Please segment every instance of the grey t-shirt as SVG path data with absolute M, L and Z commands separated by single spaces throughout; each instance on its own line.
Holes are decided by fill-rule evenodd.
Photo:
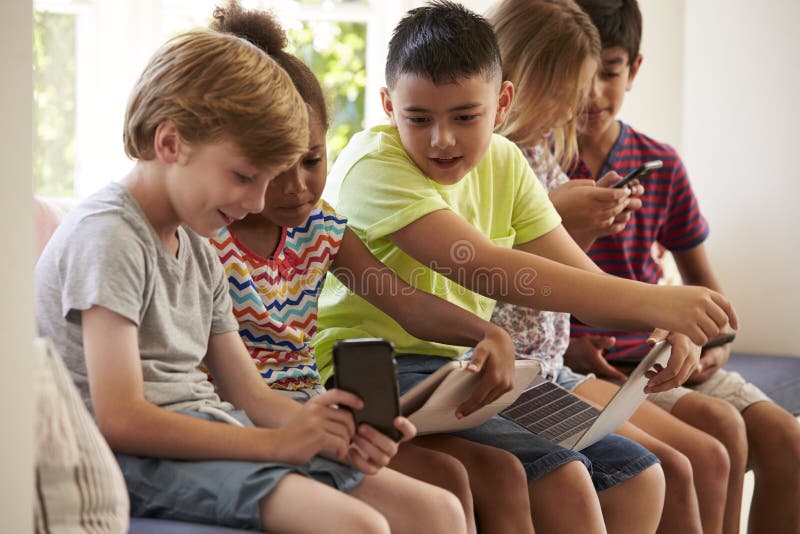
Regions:
M 158 237 L 136 201 L 122 184 L 113 183 L 76 206 L 65 218 L 48 243 L 35 269 L 36 317 L 40 334 L 51 338 L 66 363 L 87 407 L 92 411 L 82 341 L 81 312 L 97 305 L 119 314 L 137 325 L 145 399 L 169 410 L 195 409 L 205 405 L 231 410 L 231 404 L 220 401 L 206 375 L 196 368 L 206 353 L 210 336 L 239 329 L 233 313 L 224 271 L 214 251 L 206 240 L 187 228 L 178 228 L 179 250 L 177 256 L 173 255 Z M 113 359 L 116 354 L 110 353 L 103 356 Z

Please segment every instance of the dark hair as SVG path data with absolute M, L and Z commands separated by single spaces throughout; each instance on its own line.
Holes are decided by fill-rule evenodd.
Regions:
M 324 127 L 328 126 L 328 115 L 326 101 L 318 79 L 307 65 L 295 56 L 284 51 L 287 41 L 285 32 L 272 13 L 266 11 L 242 8 L 238 0 L 230 0 L 225 7 L 215 7 L 210 27 L 220 32 L 235 35 L 248 41 L 264 51 L 287 72 L 301 97 L 317 113 Z
M 396 26 L 389 44 L 385 74 L 387 86 L 392 89 L 401 74 L 413 74 L 428 78 L 436 85 L 456 82 L 461 78 L 481 73 L 488 78 L 500 74 L 501 62 L 499 49 L 491 26 L 485 18 L 468 10 L 459 4 L 445 0 L 435 0 L 422 7 L 411 10 Z
M 630 63 L 638 57 L 642 33 L 642 17 L 637 0 L 576 0 L 582 9 L 589 15 L 599 32 L 603 48 L 622 47 L 628 54 Z

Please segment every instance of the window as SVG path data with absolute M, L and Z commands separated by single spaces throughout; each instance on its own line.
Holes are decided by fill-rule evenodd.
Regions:
M 75 13 L 57 13 L 38 11 L 34 13 L 34 114 L 35 134 L 34 157 L 34 187 L 37 193 L 47 196 L 70 196 L 73 191 L 75 159 L 75 52 L 76 17 Z
M 122 149 L 122 126 L 128 94 L 138 75 L 155 49 L 173 34 L 190 28 L 207 25 L 214 6 L 224 0 L 35 0 L 34 58 L 35 84 L 35 193 L 46 196 L 87 196 L 111 181 L 120 178 L 131 166 Z M 380 3 L 376 0 L 243 0 L 244 7 L 272 10 L 283 24 L 295 53 L 312 67 L 326 91 L 331 108 L 332 122 L 328 138 L 331 163 L 352 134 L 382 117 L 377 94 L 383 78 L 383 59 L 390 32 L 396 21 L 410 7 L 407 2 Z

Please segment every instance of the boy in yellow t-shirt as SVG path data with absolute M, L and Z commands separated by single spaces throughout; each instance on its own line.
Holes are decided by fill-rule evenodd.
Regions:
M 730 323 L 738 326 L 732 307 L 723 296 L 704 288 L 657 287 L 609 277 L 601 273 L 567 235 L 545 192 L 516 146 L 491 132 L 503 121 L 513 102 L 514 87 L 501 79 L 500 56 L 492 29 L 484 19 L 453 3 L 440 1 L 412 11 L 399 24 L 390 43 L 382 103 L 391 125 L 362 132 L 351 140 L 331 172 L 330 183 L 341 185 L 337 210 L 349 218 L 349 225 L 379 259 L 415 287 L 439 296 L 488 319 L 497 299 L 541 309 L 571 312 L 590 323 L 628 329 L 661 327 L 683 333 L 700 344 Z M 499 417 L 457 435 L 514 452 L 528 473 L 534 527 L 587 531 L 622 528 L 633 523 L 643 532 L 656 530 L 663 499 L 663 476 L 655 458 L 641 447 L 614 434 L 581 452 L 566 450 Z M 406 333 L 397 323 L 330 277 L 320 301 L 319 330 L 314 342 L 323 380 L 331 375 L 331 346 L 341 338 L 381 336 L 391 340 L 397 348 L 400 389 L 407 389 L 451 359 L 463 356 L 466 348 L 425 342 Z M 510 388 L 514 361 L 489 357 L 482 368 L 482 378 L 474 398 L 482 406 Z M 668 366 L 651 378 L 647 392 L 669 389 L 686 378 L 685 360 L 694 354 L 685 346 L 675 346 Z M 652 338 L 667 336 L 662 330 Z

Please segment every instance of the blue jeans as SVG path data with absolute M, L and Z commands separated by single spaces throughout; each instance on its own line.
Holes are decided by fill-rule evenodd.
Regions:
M 284 476 L 291 473 L 299 474 L 346 492 L 352 491 L 362 480 L 364 475 L 351 467 L 317 456 L 304 465 L 292 465 L 279 462 L 265 462 L 222 460 L 188 461 L 139 456 L 117 453 L 116 457 L 125 478 L 130 497 L 131 515 L 135 517 L 148 517 L 209 524 L 248 529 L 260 529 L 259 502 L 273 490 Z M 254 426 L 243 411 L 235 411 L 228 414 L 245 426 Z M 213 415 L 184 410 L 184 414 L 208 420 L 220 420 Z
M 640 445 L 623 437 L 612 434 L 580 452 L 567 449 L 529 431 L 513 422 L 499 416 L 495 416 L 476 428 L 452 433 L 465 439 L 511 452 L 522 462 L 529 480 L 534 480 L 571 461 L 580 461 L 587 467 L 597 492 L 608 489 L 625 480 L 640 473 L 659 461 L 656 457 Z M 396 359 L 398 381 L 401 395 L 447 362 L 449 358 L 417 355 L 398 355 Z

